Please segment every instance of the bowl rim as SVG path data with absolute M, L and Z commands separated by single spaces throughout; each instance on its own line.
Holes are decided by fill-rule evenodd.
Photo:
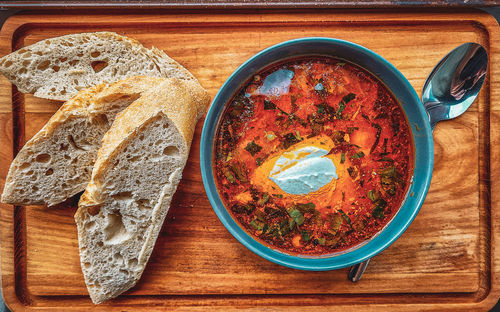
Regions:
M 203 127 L 200 145 L 200 166 L 204 187 L 211 205 L 216 214 L 227 230 L 242 244 L 256 254 L 272 262 L 288 267 L 301 270 L 320 271 L 338 269 L 354 265 L 373 257 L 384 250 L 400 237 L 417 215 L 428 191 L 432 175 L 433 161 L 433 146 L 432 133 L 425 109 L 411 84 L 392 64 L 376 53 L 360 45 L 341 39 L 322 37 L 306 37 L 286 41 L 273 45 L 255 54 L 238 67 L 225 81 L 214 98 L 207 113 Z M 420 190 L 417 194 L 412 194 L 413 209 L 408 208 L 403 218 L 400 213 L 408 203 L 406 199 L 388 224 L 372 238 L 357 245 L 352 251 L 349 249 L 338 254 L 321 256 L 291 255 L 265 245 L 260 242 L 247 233 L 232 217 L 222 202 L 217 189 L 214 176 L 212 163 L 213 149 L 213 142 L 218 126 L 218 120 L 228 102 L 220 103 L 223 93 L 230 83 L 243 71 L 257 60 L 274 50 L 304 42 L 313 44 L 318 42 L 346 47 L 358 50 L 371 58 L 376 59 L 400 81 L 409 92 L 408 95 L 414 103 L 418 104 L 415 108 L 425 121 L 422 127 L 416 129 L 421 137 L 424 137 L 424 146 L 427 150 L 427 161 L 421 168 L 423 181 L 418 181 Z M 290 58 L 284 57 L 267 61 L 267 66 Z M 414 174 L 415 174 L 417 159 L 417 151 L 415 145 Z M 398 225 L 390 226 L 399 214 Z M 410 189 L 415 185 L 413 180 L 406 193 L 410 195 Z M 410 129 L 415 142 L 415 133 L 410 123 Z M 233 96 L 239 90 L 233 90 Z M 242 80 L 240 87 L 246 82 Z M 404 114 L 408 114 L 403 107 Z M 305 56 L 314 54 L 306 53 Z M 380 79 L 376 74 L 371 73 Z

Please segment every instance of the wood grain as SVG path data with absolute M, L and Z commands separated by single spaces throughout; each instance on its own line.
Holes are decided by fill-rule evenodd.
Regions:
M 93 9 L 98 5 L 102 8 L 122 8 L 125 4 L 128 9 L 136 8 L 186 9 L 225 8 L 233 9 L 237 8 L 242 9 L 259 8 L 263 9 L 276 8 L 357 8 L 363 7 L 368 8 L 378 7 L 391 8 L 397 8 L 402 6 L 425 7 L 468 7 L 473 8 L 491 6 L 499 3 L 495 0 L 472 0 L 468 1 L 452 0 L 415 0 L 410 2 L 402 0 L 379 0 L 375 3 L 371 0 L 357 0 L 353 1 L 345 0 L 289 0 L 285 1 L 273 0 L 255 0 L 251 1 L 241 0 L 185 0 L 181 1 L 147 0 L 138 1 L 118 0 L 110 1 L 100 0 L 96 1 L 80 0 L 68 3 L 67 1 L 55 0 L 36 1 L 19 0 L 15 1 L 4 1 L 3 6 L 7 8 L 22 9 L 27 9 L 66 8 L 74 6 L 80 9 Z
M 447 52 L 463 42 L 479 42 L 487 48 L 490 58 L 490 73 L 484 89 L 469 111 L 455 120 L 439 124 L 434 132 L 435 164 L 430 191 L 418 216 L 401 238 L 372 261 L 361 282 L 354 284 L 346 280 L 347 269 L 327 272 L 306 272 L 285 268 L 260 258 L 238 243 L 219 222 L 208 201 L 201 181 L 198 157 L 202 120 L 197 126 L 189 161 L 149 264 L 140 282 L 124 296 L 98 307 L 97 310 L 138 310 L 161 306 L 190 311 L 212 309 L 225 310 L 239 306 L 260 311 L 263 307 L 288 308 L 307 305 L 307 310 L 326 310 L 333 304 L 347 311 L 363 309 L 410 311 L 417 307 L 421 310 L 484 310 L 496 303 L 500 294 L 498 277 L 500 258 L 497 249 L 499 187 L 495 181 L 500 181 L 499 151 L 493 147 L 500 142 L 500 90 L 499 73 L 500 37 L 496 20 L 483 13 L 391 13 L 315 11 L 303 13 L 299 11 L 277 12 L 256 11 L 241 13 L 221 13 L 213 15 L 169 12 L 163 15 L 59 14 L 21 14 L 9 18 L 0 33 L 0 55 L 43 39 L 73 32 L 109 30 L 138 39 L 145 45 L 158 47 L 187 67 L 214 96 L 226 78 L 244 61 L 257 52 L 273 44 L 289 39 L 308 36 L 334 37 L 359 43 L 380 54 L 392 63 L 405 75 L 416 90 L 420 90 L 428 73 Z M 88 298 L 79 264 L 75 225 L 73 219 L 77 198 L 50 209 L 34 205 L 25 209 L 0 205 L 0 232 L 2 271 L 2 287 L 7 304 L 15 309 L 42 310 L 86 310 L 93 305 Z M 2 188 L 13 153 L 22 143 L 13 143 L 20 133 L 23 141 L 34 135 L 60 106 L 60 102 L 39 99 L 13 91 L 7 80 L 0 78 L 0 147 L 0 184 Z M 23 225 L 14 224 L 21 217 Z

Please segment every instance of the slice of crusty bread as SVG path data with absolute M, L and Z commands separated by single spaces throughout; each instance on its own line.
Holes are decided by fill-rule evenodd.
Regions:
M 115 297 L 134 286 L 141 276 L 150 256 L 185 166 L 196 122 L 204 112 L 209 101 L 207 93 L 197 82 L 174 79 L 167 79 L 162 84 L 142 96 L 120 114 L 104 137 L 92 174 L 91 180 L 80 200 L 78 210 L 75 215 L 78 231 L 81 265 L 87 287 L 92 301 L 96 304 Z
M 142 77 L 129 78 L 110 85 L 102 84 L 81 91 L 75 97 L 63 104 L 42 129 L 32 138 L 25 145 L 17 155 L 10 166 L 1 200 L 5 203 L 25 205 L 32 204 L 45 204 L 52 206 L 84 190 L 90 179 L 92 169 L 102 138 L 111 125 L 116 115 L 139 97 L 141 93 L 158 85 L 164 78 Z
M 8 78 L 22 93 L 32 93 L 37 97 L 60 100 L 68 100 L 80 90 L 92 86 L 103 83 L 110 83 L 130 77 L 141 75 L 156 77 L 171 77 L 190 80 L 195 79 L 186 69 L 169 57 L 162 51 L 155 48 L 148 49 L 136 40 L 110 32 L 97 32 L 66 35 L 41 41 L 0 58 L 0 72 Z

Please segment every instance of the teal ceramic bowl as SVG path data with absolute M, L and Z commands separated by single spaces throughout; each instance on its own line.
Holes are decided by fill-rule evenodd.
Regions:
M 241 65 L 225 82 L 215 97 L 207 114 L 201 138 L 200 159 L 202 178 L 210 203 L 222 223 L 236 239 L 253 252 L 266 259 L 281 265 L 297 269 L 318 271 L 338 269 L 356 264 L 372 257 L 384 250 L 403 234 L 417 214 L 427 193 L 431 179 L 433 164 L 433 146 L 432 133 L 427 114 L 418 96 L 406 78 L 392 65 L 379 55 L 359 45 L 343 40 L 327 38 L 301 38 L 277 44 L 258 53 Z M 319 256 L 291 255 L 269 247 L 250 236 L 232 217 L 224 205 L 217 190 L 213 170 L 214 140 L 220 119 L 225 107 L 254 74 L 274 64 L 304 56 L 328 56 L 342 59 L 360 66 L 375 75 L 390 89 L 401 105 L 409 122 L 415 147 L 414 168 L 413 176 L 406 198 L 398 212 L 382 231 L 370 239 L 345 251 Z

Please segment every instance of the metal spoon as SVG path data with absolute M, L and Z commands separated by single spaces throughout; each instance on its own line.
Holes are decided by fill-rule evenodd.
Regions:
M 475 100 L 482 86 L 486 76 L 488 61 L 487 53 L 484 47 L 476 43 L 465 43 L 454 49 L 441 60 L 434 68 L 424 84 L 422 92 L 422 101 L 429 118 L 432 130 L 439 121 L 446 120 L 458 117 L 466 111 Z M 351 267 L 348 276 L 349 281 L 356 282 L 360 280 L 370 260 L 369 259 Z

